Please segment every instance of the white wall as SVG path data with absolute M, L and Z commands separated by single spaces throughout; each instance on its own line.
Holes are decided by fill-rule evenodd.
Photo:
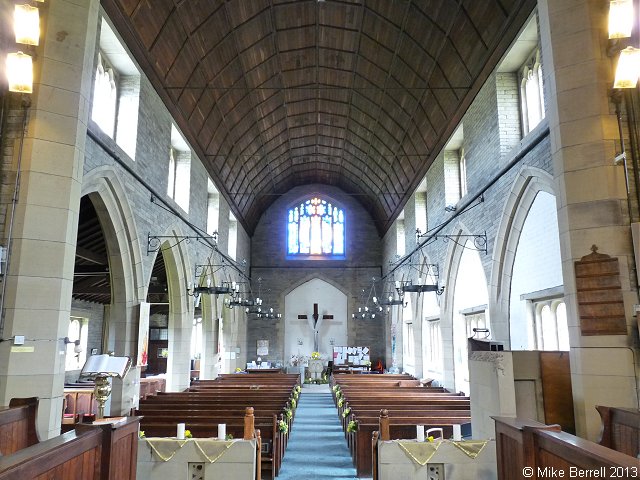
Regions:
M 528 318 L 525 300 L 520 300 L 520 295 L 538 291 L 557 286 L 563 285 L 556 204 L 555 196 L 545 192 L 539 192 L 536 197 L 529 211 L 523 227 L 516 252 L 513 271 L 510 300 L 510 344 L 512 350 L 533 349 L 533 331 Z
M 329 340 L 334 338 L 336 346 L 347 345 L 347 296 L 336 287 L 320 279 L 315 278 L 297 287 L 285 296 L 285 339 L 284 343 L 285 351 L 285 363 L 289 360 L 292 354 L 310 355 L 314 348 L 313 330 L 309 323 L 313 321 L 311 317 L 313 313 L 313 304 L 317 302 L 319 315 L 333 315 L 333 319 L 322 320 L 319 338 L 319 352 L 325 354 L 332 354 L 333 350 Z M 298 315 L 307 315 L 309 319 L 298 319 Z M 302 340 L 302 345 L 298 345 L 298 339 Z

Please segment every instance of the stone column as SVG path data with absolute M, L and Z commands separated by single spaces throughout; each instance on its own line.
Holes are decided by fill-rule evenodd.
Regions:
M 66 336 L 69 322 L 79 206 L 89 105 L 93 73 L 99 0 L 52 0 L 39 6 L 43 33 L 34 63 L 35 83 L 28 114 L 29 121 L 22 154 L 22 173 L 19 197 L 13 223 L 13 235 L 4 307 L 3 339 L 24 334 L 29 352 L 14 352 L 10 341 L 0 343 L 0 403 L 6 406 L 12 397 L 39 396 L 38 429 L 41 440 L 59 435 L 65 367 L 65 346 L 62 339 Z
M 638 302 L 633 277 L 633 254 L 623 168 L 614 165 L 615 149 L 618 134 L 613 107 L 608 98 L 613 81 L 612 61 L 606 56 L 608 3 L 597 0 L 539 0 L 539 13 L 547 112 L 551 136 L 551 146 L 558 194 L 557 198 L 565 294 L 570 334 L 572 384 L 577 435 L 593 440 L 598 437 L 600 426 L 599 417 L 594 407 L 599 404 L 638 408 L 637 378 L 634 369 L 634 356 L 638 358 L 638 347 L 634 343 L 633 305 Z M 619 259 L 628 331 L 627 335 L 609 335 L 581 336 L 577 304 L 574 262 L 590 252 L 590 247 L 595 244 L 603 252 Z

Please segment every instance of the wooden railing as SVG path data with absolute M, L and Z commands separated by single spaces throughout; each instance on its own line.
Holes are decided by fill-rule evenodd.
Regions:
M 552 477 L 577 478 L 581 477 L 630 478 L 640 475 L 640 466 L 637 459 L 567 433 L 560 431 L 560 427 L 556 425 L 547 426 L 536 422 L 507 417 L 493 417 L 496 423 L 496 434 L 498 473 L 498 480 L 520 480 L 524 477 L 534 479 Z

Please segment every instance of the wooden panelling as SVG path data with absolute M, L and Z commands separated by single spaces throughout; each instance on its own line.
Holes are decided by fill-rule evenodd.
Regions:
M 622 291 L 620 281 L 618 259 L 597 252 L 597 248 L 594 244 L 591 254 L 582 257 L 580 261 L 575 262 L 576 285 L 578 297 L 578 308 L 580 319 L 580 326 L 582 335 L 626 335 L 627 331 Z
M 540 363 L 544 404 L 545 422 L 548 424 L 559 424 L 564 432 L 575 433 L 575 428 L 569 352 L 540 352 Z
M 199 155 L 211 155 L 205 166 L 237 216 L 251 234 L 261 214 L 281 192 L 306 183 L 325 183 L 337 186 L 364 199 L 382 233 L 404 205 L 417 180 L 424 175 L 486 79 L 535 7 L 535 0 L 486 0 L 482 2 L 414 2 L 407 0 L 318 2 L 310 0 L 279 2 L 263 0 L 225 2 L 193 0 L 182 2 L 139 0 L 101 0 L 103 6 Z M 263 168 L 250 168 L 260 174 L 247 181 L 246 169 L 239 168 L 255 154 Z M 328 156 L 342 160 L 334 172 L 321 149 L 328 145 L 338 150 Z M 286 168 L 275 171 L 263 167 L 280 162 L 283 155 L 289 161 Z M 200 97 L 216 106 L 200 109 Z M 302 156 L 307 158 L 294 172 L 292 167 Z M 363 180 L 359 174 L 370 170 L 375 171 Z M 391 197 L 380 192 L 399 191 Z M 226 155 L 218 166 L 219 155 Z

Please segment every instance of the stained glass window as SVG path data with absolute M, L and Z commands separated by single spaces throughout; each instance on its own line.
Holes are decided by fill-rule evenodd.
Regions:
M 288 213 L 287 241 L 287 251 L 289 255 L 296 255 L 343 256 L 345 252 L 345 243 L 344 214 L 343 210 L 327 201 L 314 197 L 290 209 Z

